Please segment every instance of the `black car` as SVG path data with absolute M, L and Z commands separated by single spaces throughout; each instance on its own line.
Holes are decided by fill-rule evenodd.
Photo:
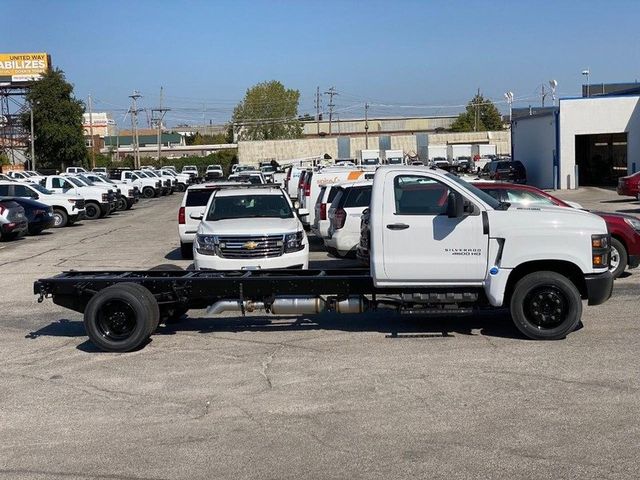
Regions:
M 36 235 L 47 229 L 54 227 L 55 220 L 52 207 L 32 199 L 21 197 L 11 197 L 11 200 L 23 207 L 28 223 L 28 233 L 31 235 Z
M 508 181 L 520 184 L 526 184 L 526 169 L 521 161 L 509 161 L 499 160 L 497 161 L 492 161 L 486 164 L 481 172 L 481 176 L 487 177 L 491 180 Z

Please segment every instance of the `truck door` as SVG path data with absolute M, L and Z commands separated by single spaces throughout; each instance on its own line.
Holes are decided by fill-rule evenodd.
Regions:
M 430 176 L 411 173 L 398 173 L 385 180 L 383 214 L 383 247 L 384 269 L 388 281 L 403 281 L 421 283 L 468 282 L 482 282 L 486 276 L 488 252 L 488 235 L 483 233 L 483 225 L 480 207 L 476 205 L 473 213 L 457 218 L 449 218 L 447 214 L 449 192 L 455 192 L 454 188 Z

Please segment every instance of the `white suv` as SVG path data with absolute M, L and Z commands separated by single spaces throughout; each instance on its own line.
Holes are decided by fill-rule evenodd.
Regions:
M 214 190 L 205 209 L 191 217 L 197 220 L 201 219 L 193 246 L 195 269 L 224 270 L 292 268 L 308 269 L 309 253 L 309 246 L 302 224 L 294 213 L 292 204 L 286 193 L 281 188 L 267 187 L 246 186 Z
M 344 183 L 335 187 L 337 191 L 328 214 L 330 225 L 328 231 L 328 237 L 324 239 L 325 246 L 332 255 L 343 257 L 355 255 L 360 238 L 361 217 L 364 210 L 369 207 L 372 193 L 372 182 L 367 181 Z

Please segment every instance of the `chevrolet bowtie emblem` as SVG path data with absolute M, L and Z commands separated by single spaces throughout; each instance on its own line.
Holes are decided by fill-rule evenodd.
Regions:
M 248 241 L 250 242 L 246 242 L 243 246 L 243 248 L 249 250 L 253 250 L 257 248 L 259 244 L 258 243 L 253 241 Z

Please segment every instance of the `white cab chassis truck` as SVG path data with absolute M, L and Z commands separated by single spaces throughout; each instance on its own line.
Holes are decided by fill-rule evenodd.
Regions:
M 72 195 L 84 199 L 85 219 L 92 220 L 105 217 L 110 214 L 115 207 L 116 196 L 114 192 L 95 186 L 88 186 L 71 176 L 51 175 L 42 180 L 40 184 L 48 190 L 60 194 Z
M 207 309 L 209 316 L 231 311 L 244 315 L 248 312 L 260 311 L 277 315 L 292 314 L 313 314 L 325 311 L 360 313 L 378 309 L 387 309 L 406 314 L 441 317 L 446 315 L 469 314 L 479 310 L 508 309 L 516 327 L 524 336 L 539 340 L 559 340 L 574 331 L 580 322 L 584 299 L 590 305 L 602 304 L 611 296 L 613 281 L 609 268 L 610 238 L 604 220 L 587 212 L 563 208 L 517 208 L 501 203 L 454 175 L 441 170 L 415 166 L 383 166 L 376 171 L 372 190 L 370 228 L 371 233 L 370 270 L 285 270 L 185 271 L 173 265 L 163 265 L 143 271 L 66 272 L 54 277 L 35 281 L 34 290 L 40 301 L 50 296 L 56 304 L 84 313 L 84 323 L 89 337 L 101 350 L 125 352 L 144 344 L 160 323 L 178 320 L 190 309 Z

